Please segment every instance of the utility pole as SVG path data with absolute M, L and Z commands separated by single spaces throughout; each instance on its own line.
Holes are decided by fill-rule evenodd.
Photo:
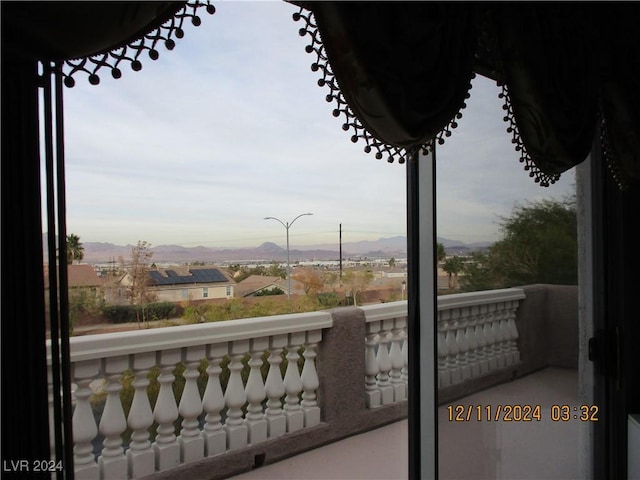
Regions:
M 339 227 L 339 273 L 340 285 L 342 285 L 342 275 L 343 271 L 342 262 L 342 225 L 340 222 Z

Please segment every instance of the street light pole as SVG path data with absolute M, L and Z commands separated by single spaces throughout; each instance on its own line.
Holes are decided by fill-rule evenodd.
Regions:
M 266 220 L 272 219 L 277 221 L 283 225 L 286 229 L 286 233 L 287 263 L 287 274 L 288 282 L 287 295 L 287 299 L 290 300 L 291 286 L 290 261 L 289 231 L 289 229 L 298 218 L 309 215 L 313 215 L 313 213 L 303 213 L 297 216 L 290 222 L 284 222 L 278 218 L 269 216 L 264 218 Z

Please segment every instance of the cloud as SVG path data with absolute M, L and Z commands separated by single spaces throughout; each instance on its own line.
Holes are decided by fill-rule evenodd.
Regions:
M 341 127 L 342 122 L 331 115 L 332 105 L 325 101 L 326 89 L 316 86 L 317 74 L 309 69 L 314 58 L 303 50 L 308 41 L 297 34 L 301 25 L 290 18 L 298 8 L 286 2 L 219 2 L 214 16 L 204 14 L 201 27 L 188 28 L 173 52 L 161 51 L 158 61 L 144 60 L 142 72 L 126 71 L 118 81 L 103 73 L 101 84 L 93 87 L 79 77 L 76 87 L 65 90 L 68 231 L 78 234 L 83 241 L 102 241 L 123 244 L 146 240 L 155 245 L 175 243 L 184 245 L 247 246 L 267 241 L 284 244 L 284 229 L 276 223 L 262 220 L 267 215 L 287 220 L 309 210 L 315 216 L 301 219 L 291 229 L 292 243 L 313 244 L 336 238 L 340 222 L 350 241 L 406 234 L 405 166 L 381 161 L 363 152 L 363 143 L 353 144 Z M 508 137 L 496 86 L 480 76 L 474 83 L 471 99 L 457 130 L 438 151 L 438 235 L 464 240 L 496 239 L 496 214 L 507 214 L 516 201 L 568 191 L 566 182 L 546 190 L 536 186 L 523 170 Z

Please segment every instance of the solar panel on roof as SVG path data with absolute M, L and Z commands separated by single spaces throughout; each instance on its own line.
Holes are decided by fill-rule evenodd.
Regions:
M 166 276 L 158 271 L 151 271 L 150 276 L 154 284 L 159 285 L 193 284 L 196 283 L 209 283 L 228 282 L 227 278 L 217 269 L 195 269 L 190 271 L 191 275 L 179 275 L 173 270 L 166 270 Z

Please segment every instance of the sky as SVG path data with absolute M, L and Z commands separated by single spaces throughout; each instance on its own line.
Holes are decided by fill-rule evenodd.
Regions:
M 108 71 L 100 72 L 100 85 L 90 85 L 84 76 L 75 76 L 76 86 L 64 92 L 67 214 L 67 232 L 77 234 L 83 242 L 107 242 L 125 246 L 143 240 L 154 246 L 170 244 L 227 248 L 256 246 L 266 241 L 286 245 L 286 229 L 267 215 L 289 222 L 306 211 L 314 214 L 298 218 L 288 229 L 292 247 L 337 243 L 341 224 L 343 243 L 406 235 L 406 165 L 379 160 L 363 151 L 364 144 L 350 142 L 351 133 L 342 131 L 342 120 L 332 117 L 333 104 L 324 101 L 329 89 L 317 85 L 318 74 L 310 70 L 315 57 L 305 52 L 308 39 L 297 34 L 303 23 L 290 18 L 299 8 L 282 1 L 215 1 L 217 11 L 211 16 L 202 11 L 202 26 L 186 25 L 184 39 L 178 39 L 172 52 L 160 46 L 160 59 L 153 61 L 143 54 L 141 71 L 135 72 L 125 65 L 121 79 L 114 80 Z M 437 236 L 469 243 L 497 241 L 501 236 L 499 222 L 517 206 L 546 198 L 561 199 L 575 190 L 574 170 L 567 171 L 556 184 L 543 189 L 527 175 L 511 142 L 495 83 L 478 75 L 458 127 L 437 152 Z

